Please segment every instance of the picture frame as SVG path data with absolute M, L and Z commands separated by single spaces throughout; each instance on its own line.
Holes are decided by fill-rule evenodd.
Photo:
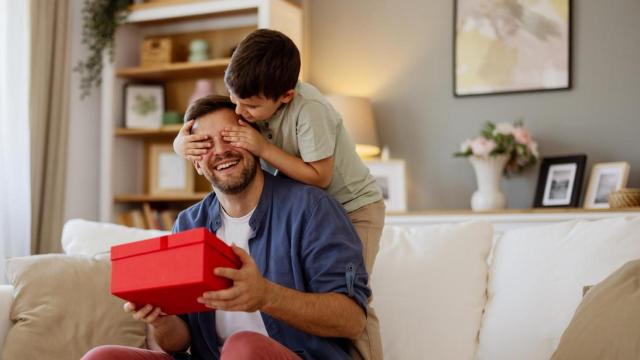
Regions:
M 579 207 L 579 203 L 587 157 L 584 153 L 580 155 L 548 157 L 543 158 L 541 163 L 534 201 L 533 207 L 537 208 L 548 207 L 546 208 L 575 207 Z
M 595 209 L 610 208 L 608 198 L 611 192 L 619 190 L 626 186 L 629 176 L 630 166 L 628 162 L 607 162 L 594 164 L 591 171 L 589 182 L 585 196 L 584 207 Z
M 126 84 L 124 91 L 124 109 L 125 127 L 130 128 L 153 129 L 162 127 L 163 122 L 163 114 L 165 110 L 165 90 L 163 85 L 159 84 Z
M 407 198 L 405 160 L 366 160 L 364 161 L 373 177 L 382 190 L 383 197 L 386 207 L 386 211 L 391 212 L 403 212 L 407 211 Z
M 525 2 L 513 0 L 488 2 L 473 0 L 454 0 L 453 41 L 453 92 L 456 97 L 515 93 L 571 89 L 572 85 L 572 0 L 544 0 L 533 2 Z
M 148 162 L 147 166 L 148 176 L 148 189 L 150 194 L 157 195 L 181 195 L 192 194 L 194 191 L 194 171 L 191 163 L 175 153 L 171 144 L 159 143 L 152 143 L 148 145 Z

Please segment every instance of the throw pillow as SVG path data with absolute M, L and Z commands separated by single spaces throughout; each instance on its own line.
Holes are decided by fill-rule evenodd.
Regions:
M 36 359 L 41 358 L 67 360 L 81 358 L 87 351 L 96 346 L 106 344 L 115 344 L 139 347 L 145 347 L 145 328 L 143 323 L 132 319 L 131 315 L 123 312 L 123 301 L 111 295 L 109 291 L 110 280 L 110 262 L 81 257 L 53 254 L 7 259 L 7 275 L 14 287 L 14 298 L 10 316 L 14 324 L 7 335 L 1 359 Z
M 372 305 L 379 317 L 385 359 L 472 359 L 476 350 L 478 333 L 483 309 L 486 302 L 486 290 L 488 267 L 486 260 L 492 245 L 492 226 L 486 222 L 425 226 L 385 226 L 371 280 L 373 295 Z
M 602 282 L 590 289 L 576 311 L 574 316 L 561 338 L 560 343 L 551 360 L 566 360 L 579 359 L 583 360 L 616 359 L 636 359 L 640 354 L 640 297 L 640 259 L 628 263 L 612 274 Z

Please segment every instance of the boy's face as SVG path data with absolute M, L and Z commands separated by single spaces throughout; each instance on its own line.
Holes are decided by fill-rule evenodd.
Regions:
M 235 112 L 248 122 L 253 122 L 266 120 L 271 118 L 275 114 L 282 104 L 289 103 L 293 98 L 295 92 L 292 88 L 276 100 L 269 99 L 261 95 L 251 97 L 243 99 L 239 98 L 232 93 L 230 93 L 230 99 L 236 106 Z

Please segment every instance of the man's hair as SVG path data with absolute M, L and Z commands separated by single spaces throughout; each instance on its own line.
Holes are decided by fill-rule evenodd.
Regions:
M 235 112 L 235 104 L 233 104 L 228 96 L 216 95 L 209 95 L 198 99 L 189 106 L 184 116 L 184 122 L 190 121 L 222 109 L 229 109 Z
M 290 38 L 280 32 L 267 29 L 259 29 L 248 35 L 237 47 L 232 56 L 231 61 L 225 72 L 224 80 L 227 87 L 234 95 L 242 99 L 260 95 L 272 100 L 276 100 L 290 89 L 294 89 L 297 83 L 300 71 L 301 63 L 299 50 Z

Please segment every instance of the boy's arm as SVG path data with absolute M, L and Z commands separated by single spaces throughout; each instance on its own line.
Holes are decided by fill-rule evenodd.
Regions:
M 331 156 L 317 161 L 309 162 L 305 162 L 301 159 L 295 156 L 289 154 L 276 146 L 268 142 L 259 132 L 243 121 L 239 119 L 239 126 L 226 129 L 223 133 L 223 140 L 230 142 L 232 146 L 243 148 L 265 160 L 289 177 L 300 182 L 322 188 L 326 188 L 330 185 L 333 175 L 334 156 Z

